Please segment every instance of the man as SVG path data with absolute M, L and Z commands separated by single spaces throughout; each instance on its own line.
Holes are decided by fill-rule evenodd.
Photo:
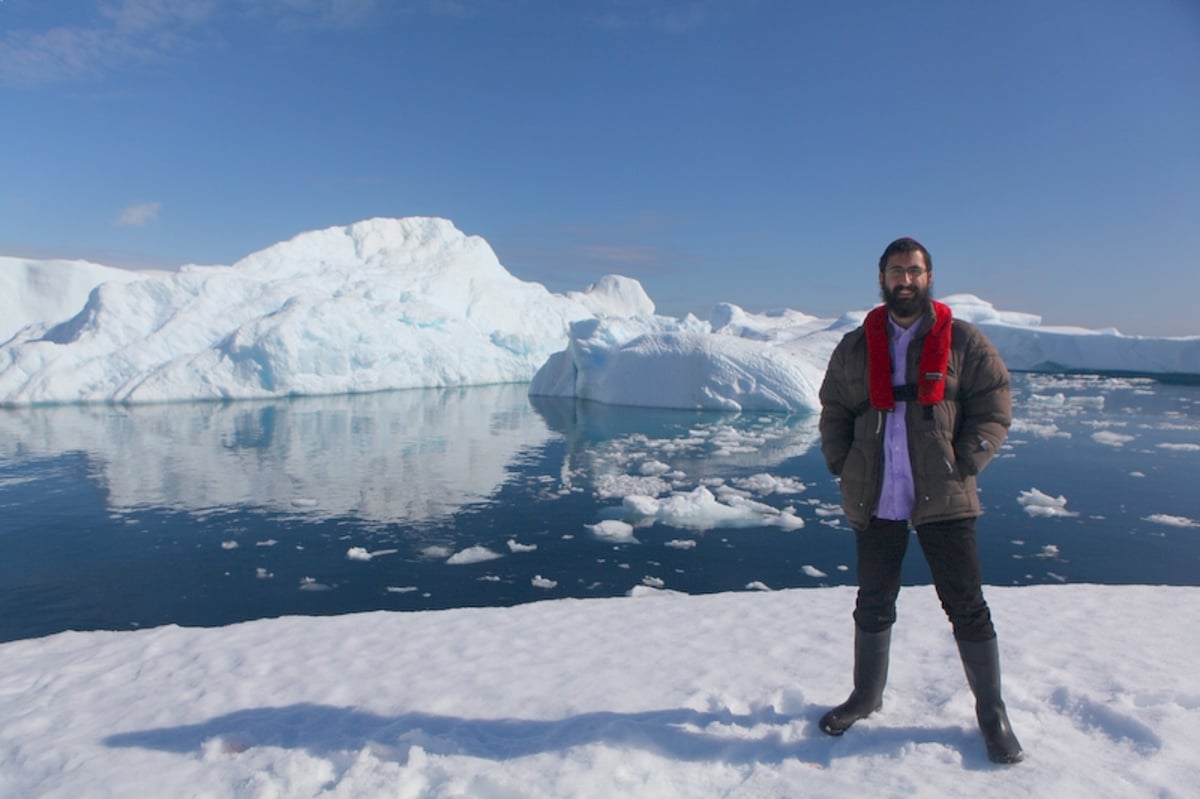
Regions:
M 1019 763 L 1024 754 L 1011 728 L 1001 694 L 997 639 L 981 586 L 982 578 L 974 524 L 981 511 L 975 477 L 997 452 L 1011 423 L 1011 398 L 1008 371 L 994 348 L 976 327 L 952 317 L 949 307 L 932 299 L 932 260 L 928 250 L 912 238 L 901 238 L 888 245 L 879 261 L 879 282 L 884 303 L 869 313 L 862 326 L 844 336 L 832 355 L 820 393 L 822 450 L 829 470 L 840 478 L 845 513 L 856 534 L 858 589 L 855 611 L 854 688 L 848 700 L 822 716 L 819 727 L 830 735 L 842 735 L 852 724 L 881 708 L 902 565 L 912 525 L 931 571 L 937 594 L 950 621 L 969 684 L 975 696 L 978 722 L 992 762 Z

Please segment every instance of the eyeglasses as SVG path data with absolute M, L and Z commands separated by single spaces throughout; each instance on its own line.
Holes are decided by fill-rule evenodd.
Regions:
M 890 279 L 900 279 L 907 275 L 907 277 L 914 281 L 918 279 L 928 271 L 925 267 L 919 266 L 913 266 L 905 268 L 896 266 L 898 267 L 890 267 L 885 270 L 886 276 Z

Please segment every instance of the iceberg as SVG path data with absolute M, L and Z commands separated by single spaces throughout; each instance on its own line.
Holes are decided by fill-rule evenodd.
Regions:
M 704 410 L 807 412 L 818 407 L 817 391 L 829 356 L 841 336 L 862 322 L 866 309 L 828 320 L 790 309 L 756 314 L 729 303 L 717 304 L 707 318 L 661 316 L 638 280 L 608 275 L 582 290 L 554 294 L 539 283 L 521 280 L 506 270 L 484 238 L 466 235 L 445 219 L 417 217 L 400 219 L 379 218 L 305 233 L 248 256 L 231 266 L 186 265 L 174 272 L 138 272 L 79 261 L 0 260 L 5 343 L 0 344 L 0 406 L 252 399 L 505 383 L 529 383 L 529 394 L 586 399 L 609 404 Z M 944 298 L 958 316 L 981 326 L 1013 370 L 1104 372 L 1180 376 L 1200 376 L 1200 337 L 1153 338 L 1077 328 L 1045 326 L 1037 315 L 999 310 L 972 294 Z
M 373 219 L 345 227 L 310 232 L 252 255 L 231 266 L 185 266 L 175 273 L 100 283 L 91 291 L 83 308 L 66 320 L 46 320 L 23 328 L 0 349 L 0 403 L 15 404 L 240 399 L 367 392 L 392 389 L 523 382 L 561 345 L 568 322 L 595 315 L 653 313 L 652 304 L 636 282 L 615 276 L 569 296 L 554 295 L 539 284 L 519 280 L 503 268 L 482 238 L 465 236 L 444 219 Z

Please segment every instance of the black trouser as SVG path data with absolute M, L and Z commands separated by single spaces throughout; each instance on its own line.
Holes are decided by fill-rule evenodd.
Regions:
M 974 517 L 950 521 L 923 524 L 917 528 L 917 535 L 930 570 L 942 606 L 952 624 L 955 638 L 960 641 L 979 642 L 996 637 L 989 609 L 982 592 L 982 573 L 978 554 Z M 873 518 L 866 530 L 856 532 L 857 564 L 859 588 L 854 616 L 857 626 L 865 632 L 876 633 L 889 628 L 896 620 L 896 601 L 901 585 L 901 566 L 908 545 L 909 527 L 907 522 Z

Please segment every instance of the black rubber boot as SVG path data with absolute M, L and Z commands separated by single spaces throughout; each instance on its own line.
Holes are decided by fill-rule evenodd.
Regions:
M 829 735 L 840 736 L 857 721 L 882 708 L 882 697 L 888 669 L 891 631 L 890 627 L 879 633 L 867 633 L 856 627 L 855 640 L 854 687 L 850 697 L 843 703 L 827 712 L 820 720 L 819 725 L 822 731 Z
M 968 682 L 976 698 L 976 713 L 979 726 L 985 740 L 989 759 L 994 763 L 1011 764 L 1020 762 L 1025 757 L 1021 746 L 1012 730 L 1001 695 L 1001 682 L 997 638 L 979 642 L 958 641 L 958 647 Z

